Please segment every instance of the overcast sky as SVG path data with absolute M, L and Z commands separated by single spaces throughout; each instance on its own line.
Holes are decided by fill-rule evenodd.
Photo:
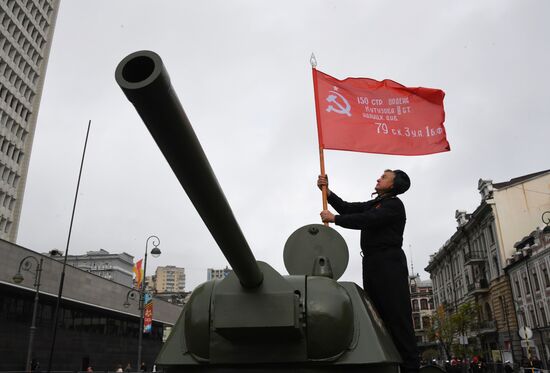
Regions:
M 117 63 L 130 52 L 145 49 L 156 51 L 165 63 L 173 85 L 203 147 L 256 259 L 265 261 L 286 275 L 281 255 L 287 236 L 303 225 L 320 222 L 321 196 L 316 186 L 319 164 L 310 55 L 316 53 L 318 69 L 340 79 L 350 76 L 394 80 L 404 85 L 438 88 L 445 91 L 446 129 L 452 152 L 416 157 L 408 157 L 325 150 L 325 162 L 331 188 L 347 201 L 368 200 L 378 177 L 386 167 L 406 170 L 412 179 L 412 188 L 403 197 L 408 217 L 403 245 L 409 261 L 425 280 L 429 255 L 437 251 L 456 230 L 455 210 L 473 211 L 481 202 L 476 183 L 481 178 L 497 182 L 549 168 L 550 73 L 550 55 L 548 46 L 550 2 L 544 1 L 250 1 L 70 1 L 61 1 L 37 124 L 17 244 L 42 252 L 65 248 L 78 172 L 88 119 L 92 124 L 69 253 L 78 254 L 101 249 L 143 257 L 147 236 L 154 234 L 160 237 L 162 254 L 158 259 L 148 258 L 149 275 L 159 264 L 186 267 L 188 291 L 206 279 L 206 267 L 222 268 L 227 263 L 135 111 L 113 79 Z M 360 283 L 359 232 L 336 227 L 345 239 L 350 251 L 350 263 L 343 279 Z

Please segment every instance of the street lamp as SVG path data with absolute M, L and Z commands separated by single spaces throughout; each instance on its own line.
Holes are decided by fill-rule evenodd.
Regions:
M 134 289 L 130 289 L 127 294 L 126 296 L 126 300 L 123 305 L 126 309 L 127 308 L 131 305 L 130 304 L 129 300 L 132 299 L 132 300 L 136 298 L 136 293 L 139 298 L 139 291 L 138 291 Z
M 139 306 L 140 318 L 139 327 L 138 348 L 138 352 L 137 365 L 136 369 L 138 372 L 141 367 L 142 340 L 143 336 L 144 308 L 145 282 L 147 263 L 147 254 L 149 245 L 149 241 L 152 240 L 153 248 L 151 251 L 151 255 L 155 258 L 159 257 L 161 253 L 160 249 L 158 247 L 160 243 L 160 239 L 156 235 L 152 235 L 147 238 L 146 242 L 144 260 L 143 274 L 143 278 L 140 285 L 139 294 L 136 290 L 132 289 L 128 291 L 125 303 L 122 305 L 127 308 L 130 304 L 128 299 L 135 299 L 137 292 L 139 296 Z
M 31 323 L 26 363 L 26 371 L 31 373 L 31 364 L 33 344 L 36 327 L 36 317 L 39 299 L 39 293 L 40 281 L 43 261 L 42 257 L 39 262 L 34 256 L 27 256 L 20 261 L 18 272 L 14 275 L 12 279 L 14 283 L 19 284 L 23 282 L 24 278 L 20 271 L 23 270 L 34 274 L 34 287 L 36 288 L 34 300 L 32 319 Z M 35 268 L 33 271 L 33 265 L 34 264 Z
M 544 233 L 550 233 L 550 211 L 546 211 L 542 214 L 541 218 L 544 224 L 546 225 L 544 229 L 543 230 Z

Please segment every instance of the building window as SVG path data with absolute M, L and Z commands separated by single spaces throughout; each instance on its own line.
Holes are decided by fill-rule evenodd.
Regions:
M 517 294 L 518 299 L 519 298 L 521 298 L 521 290 L 520 285 L 518 280 L 516 280 L 515 282 Z
M 422 329 L 426 330 L 426 329 L 430 328 L 430 318 L 428 316 L 424 316 L 423 318 L 422 316 Z
M 412 300 L 412 310 L 415 311 L 419 311 L 418 302 L 417 300 Z
M 415 331 L 417 329 L 421 329 L 421 327 L 420 316 L 418 314 L 414 314 L 413 317 L 413 322 Z
M 490 225 L 488 228 L 488 230 L 490 243 L 492 244 L 496 241 L 495 240 L 492 228 Z
M 527 326 L 526 317 L 524 311 L 520 310 L 521 314 L 520 313 L 521 317 L 522 326 Z
M 536 317 L 535 313 L 533 309 L 530 310 L 531 322 L 531 327 L 535 327 Z
M 535 286 L 535 290 L 538 291 L 540 290 L 540 287 L 537 274 L 535 273 L 537 272 L 533 272 L 532 275 Z
M 527 277 L 523 277 L 523 279 L 525 287 L 525 292 L 527 295 L 530 294 L 530 290 L 528 281 Z
M 543 268 L 542 270 L 543 272 L 545 287 L 550 287 L 550 279 L 549 277 L 547 268 Z
M 538 325 L 541 327 L 545 327 L 547 324 L 547 319 L 544 307 L 542 307 L 541 306 L 540 311 L 542 318 L 542 325 Z
M 495 269 L 497 277 L 500 276 L 500 270 L 497 257 L 495 254 L 493 257 L 493 262 Z
M 486 303 L 485 306 L 485 316 L 488 321 L 493 320 L 493 317 L 490 305 L 488 304 L 490 303 Z

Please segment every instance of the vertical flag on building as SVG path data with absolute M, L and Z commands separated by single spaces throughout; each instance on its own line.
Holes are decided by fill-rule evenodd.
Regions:
M 144 319 L 143 332 L 146 333 L 151 333 L 152 329 L 153 307 L 152 297 L 150 294 L 146 293 L 144 295 Z
M 339 80 L 313 68 L 313 73 L 318 132 L 320 149 L 331 149 L 384 154 L 405 155 L 422 155 L 449 151 L 450 147 L 446 137 L 444 125 L 445 114 L 443 104 L 444 94 L 443 90 L 421 87 L 409 88 L 391 80 L 376 81 L 368 78 L 350 78 Z
M 135 275 L 135 278 L 136 288 L 139 289 L 141 288 L 141 283 L 143 279 L 142 263 L 143 259 L 140 259 L 140 260 L 136 262 L 133 268 L 133 271 Z

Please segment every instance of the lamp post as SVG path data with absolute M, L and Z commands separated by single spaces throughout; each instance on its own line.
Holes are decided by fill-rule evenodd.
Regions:
M 546 211 L 542 214 L 541 218 L 542 222 L 546 225 L 544 229 L 543 228 L 543 233 L 550 233 L 550 211 Z
M 156 235 L 152 235 L 147 238 L 146 242 L 144 259 L 143 276 L 140 287 L 139 292 L 139 308 L 140 318 L 139 325 L 138 348 L 138 354 L 136 371 L 138 371 L 141 367 L 142 341 L 143 337 L 144 307 L 145 282 L 147 263 L 147 253 L 149 245 L 149 242 L 151 239 L 154 247 L 151 251 L 151 255 L 155 258 L 160 256 L 161 252 L 158 247 L 160 243 L 160 239 Z M 134 298 L 136 290 L 131 289 L 127 294 L 126 299 L 124 306 L 127 307 L 130 305 L 129 300 L 130 298 Z
M 26 361 L 26 371 L 31 373 L 31 364 L 33 345 L 36 327 L 36 317 L 39 298 L 39 291 L 43 259 L 42 257 L 39 262 L 34 256 L 27 256 L 20 261 L 18 272 L 14 275 L 12 279 L 14 283 L 19 284 L 25 279 L 21 273 L 22 269 L 31 273 L 34 273 L 34 287 L 36 288 L 34 300 L 32 319 L 31 324 L 29 338 L 29 342 Z M 33 271 L 33 261 L 36 268 Z

